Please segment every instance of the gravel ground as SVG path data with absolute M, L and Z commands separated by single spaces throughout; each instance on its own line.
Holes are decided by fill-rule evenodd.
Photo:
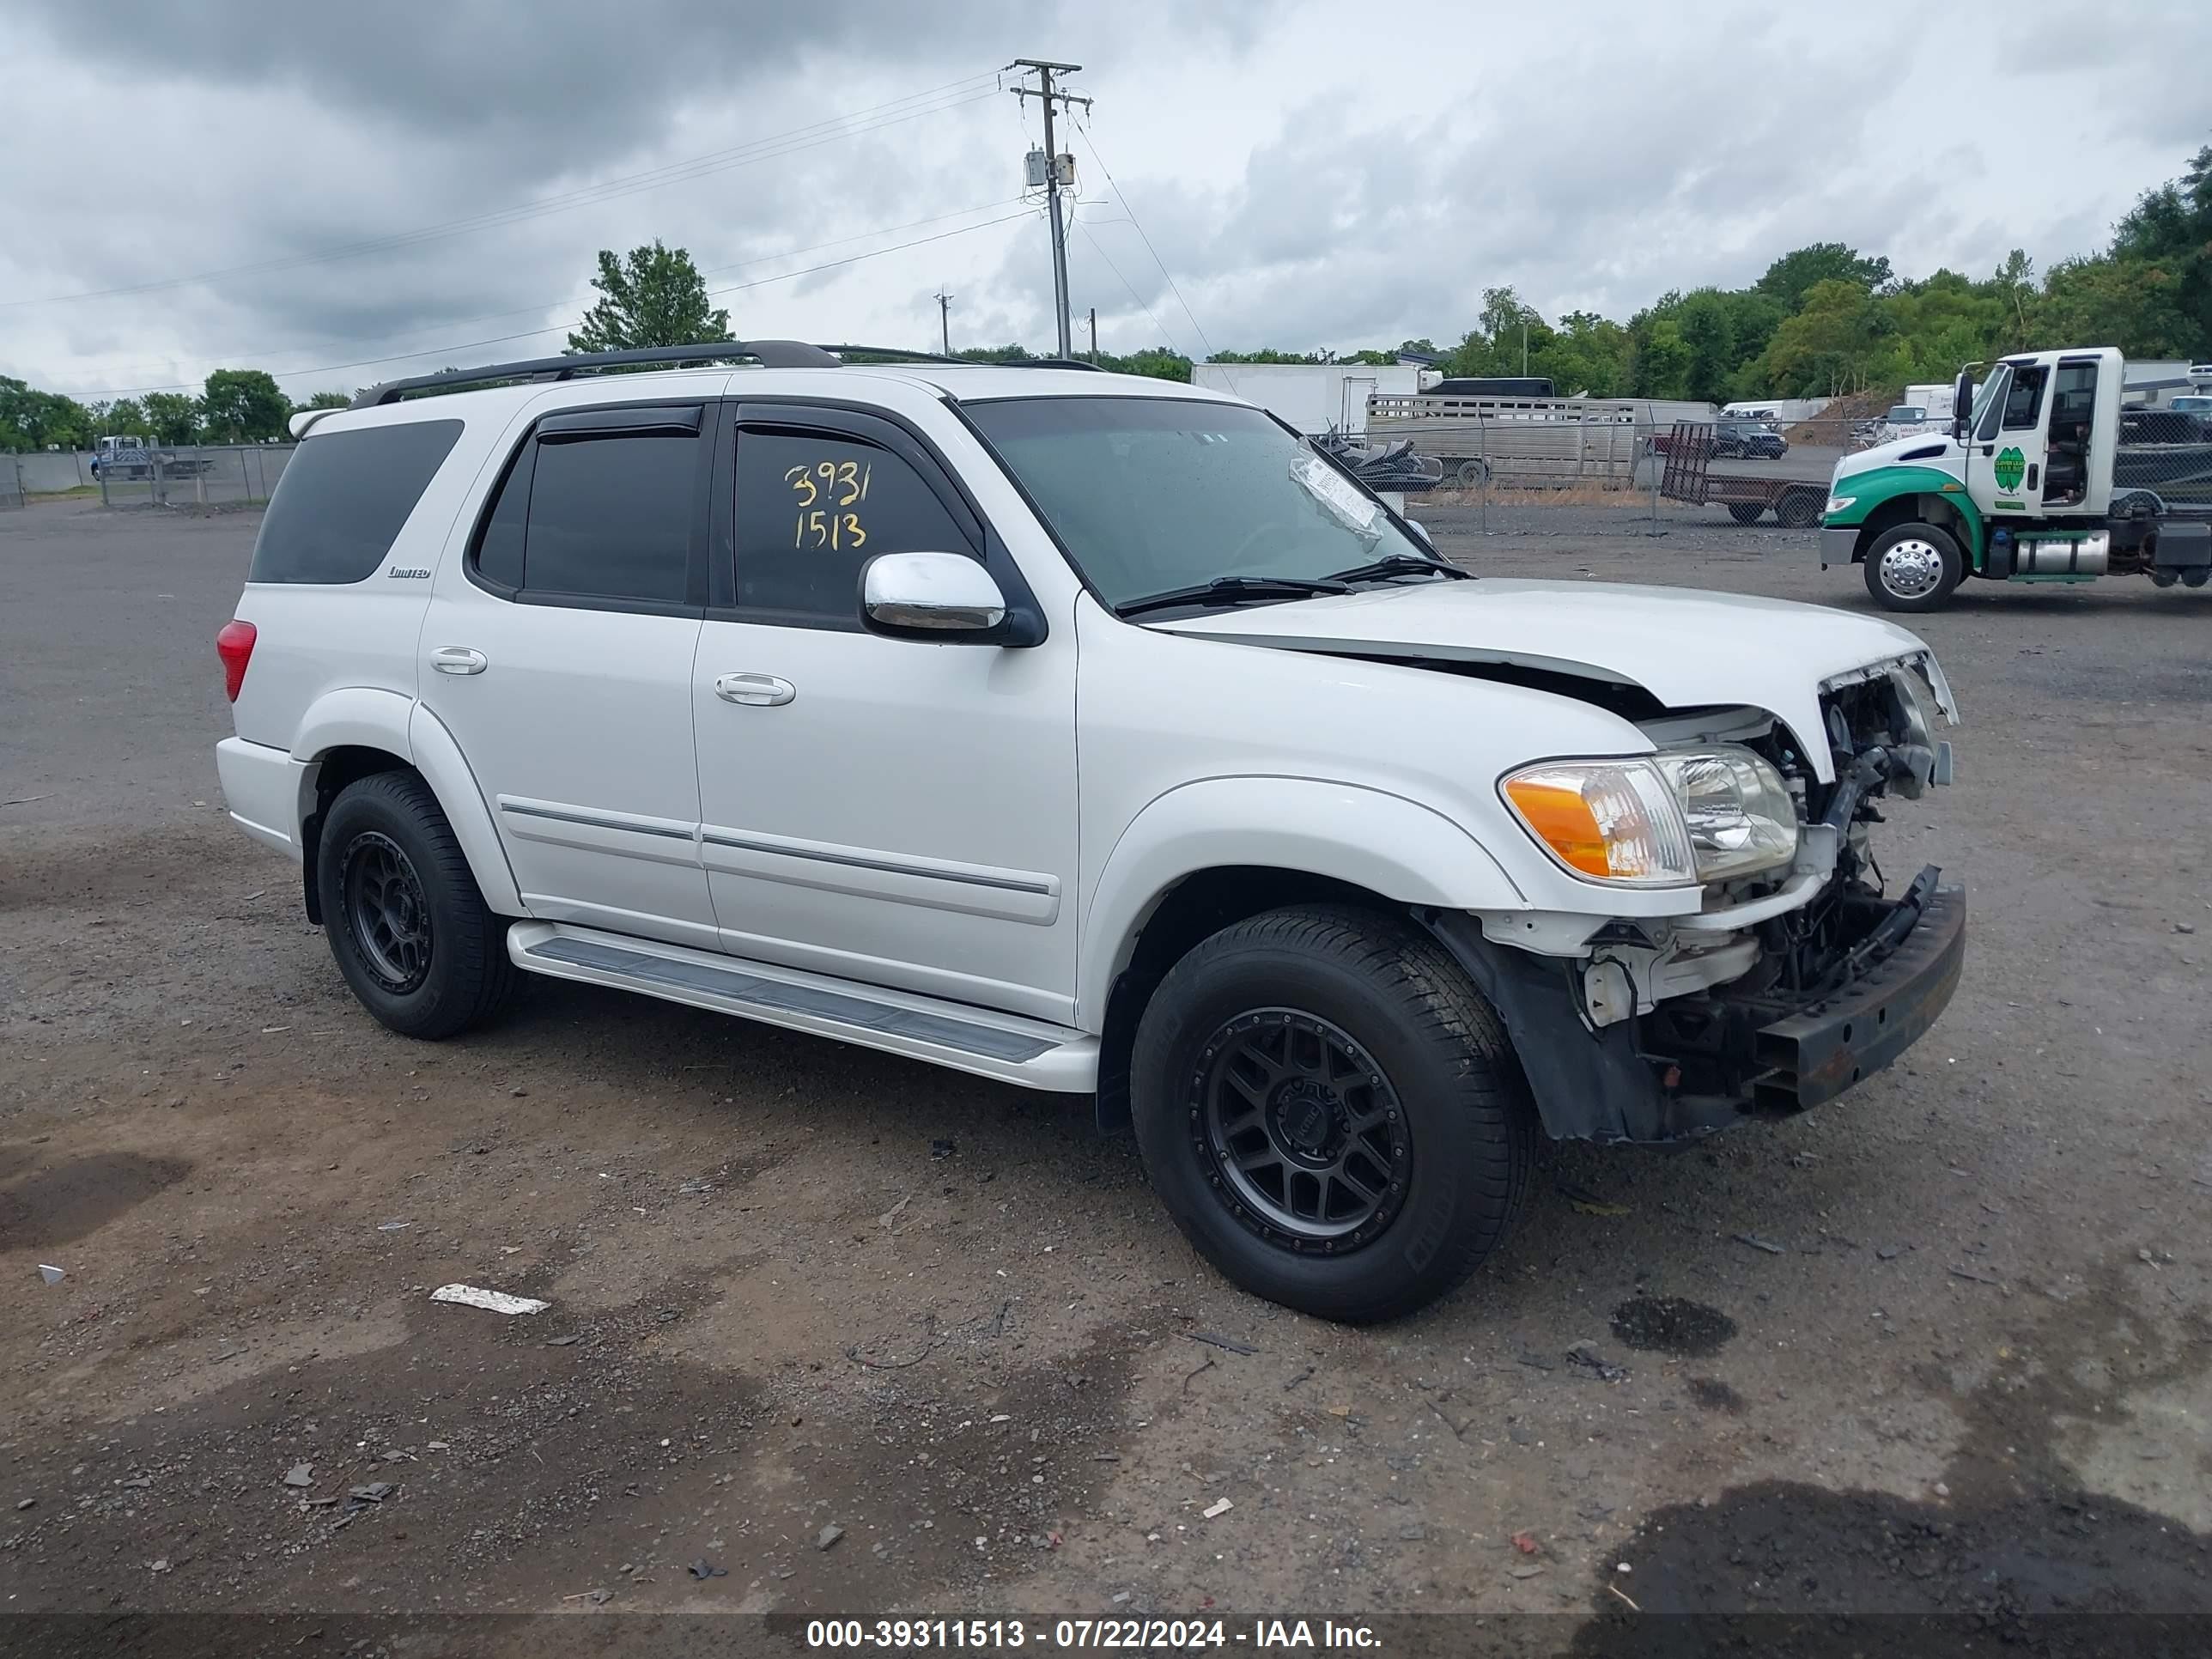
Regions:
M 2212 1049 L 2203 1014 L 2212 893 L 2199 847 L 2212 814 L 2212 592 L 1971 587 L 1924 625 L 1966 706 L 1956 787 L 1893 807 L 1878 845 L 1893 877 L 1933 861 L 1969 884 L 1973 938 L 1958 1000 L 1906 1060 L 1823 1110 L 1674 1156 L 1553 1149 L 1521 1231 L 1459 1296 L 1395 1327 L 1342 1331 L 1242 1297 L 1197 1261 L 1152 1203 L 1130 1143 L 1096 1136 L 1086 1108 L 690 1010 L 545 981 L 495 1030 L 434 1048 L 386 1035 L 347 995 L 284 865 L 228 828 L 211 765 L 227 718 L 210 642 L 241 578 L 253 515 L 118 514 L 69 502 L 0 518 L 0 1595 L 9 1612 L 259 1611 L 373 1615 L 493 1611 L 1553 1615 L 1481 1626 L 1483 1642 L 1626 1651 L 1659 1616 L 1942 1613 L 2033 1647 L 2086 1638 L 2048 1613 L 2212 1613 Z M 1433 502 L 1421 514 L 1445 550 L 1483 572 L 1693 585 L 1866 607 L 1856 574 L 1809 565 L 1810 536 L 1683 513 L 1650 538 L 1562 507 L 1534 530 L 1482 535 L 1476 510 Z M 428 1289 L 457 1279 L 550 1300 L 534 1318 L 430 1304 Z M 1809 1650 L 1820 1622 L 1771 1628 L 1773 1651 Z

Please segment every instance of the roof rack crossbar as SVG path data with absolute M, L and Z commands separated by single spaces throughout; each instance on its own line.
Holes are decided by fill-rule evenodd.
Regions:
M 1071 358 L 1024 357 L 1000 362 L 935 353 L 904 348 L 842 343 L 821 345 L 822 351 L 842 354 L 860 354 L 899 362 L 940 363 L 967 368 L 1008 367 L 1012 368 L 1047 368 L 1098 370 L 1099 366 L 1086 361 Z
M 410 393 L 438 393 L 515 380 L 565 380 L 578 374 L 616 368 L 667 364 L 702 364 L 749 358 L 768 368 L 836 367 L 838 361 L 821 348 L 790 339 L 744 342 L 731 341 L 552 356 L 399 379 L 365 389 L 348 406 L 351 409 L 374 408 L 392 403 Z

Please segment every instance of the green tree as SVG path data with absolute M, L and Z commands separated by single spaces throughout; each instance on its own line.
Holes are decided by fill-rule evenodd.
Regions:
M 1556 390 L 1565 395 L 1611 398 L 1626 395 L 1630 384 L 1632 344 L 1626 329 L 1594 313 L 1573 312 L 1563 316 L 1557 330 L 1547 328 L 1541 352 L 1532 354 L 1531 372 L 1553 379 Z
M 258 369 L 218 369 L 207 376 L 200 404 L 201 427 L 209 441 L 222 443 L 255 441 L 283 436 L 291 405 L 270 374 Z
M 1649 323 L 1635 343 L 1631 375 L 1631 390 L 1633 396 L 1651 398 L 1673 399 L 1687 398 L 1692 354 L 1684 341 L 1679 326 L 1671 317 Z
M 1889 283 L 1892 274 L 1887 257 L 1865 256 L 1842 243 L 1819 243 L 1792 251 L 1774 261 L 1756 284 L 1758 289 L 1776 300 L 1790 313 L 1801 310 L 1812 289 L 1824 282 L 1843 280 L 1870 292 Z
M 1192 359 L 1165 345 L 1151 348 L 1124 356 L 1103 353 L 1102 367 L 1115 373 L 1143 375 L 1188 384 L 1193 377 Z
M 198 436 L 199 414 L 196 400 L 183 393 L 161 392 L 146 393 L 143 401 L 144 427 L 158 444 L 173 447 L 191 444 Z
M 345 409 L 352 403 L 352 394 L 335 389 L 327 389 L 313 393 L 304 403 L 295 404 L 294 407 L 295 413 L 306 410 Z
M 1717 290 L 1701 289 L 1686 295 L 1672 318 L 1688 355 L 1686 382 L 1690 398 L 1717 404 L 1725 400 L 1729 380 L 1738 365 L 1730 307 Z
M 1759 362 L 1765 391 L 1778 396 L 1833 396 L 1865 390 L 1873 381 L 1877 346 L 1893 327 L 1871 294 L 1854 278 L 1831 278 L 1817 283 L 1806 293 L 1803 308 L 1781 324 Z
M 0 452 L 86 447 L 94 434 L 92 412 L 65 395 L 35 390 L 21 380 L 0 375 Z
M 2051 268 L 2044 290 L 2032 308 L 2033 344 L 2039 349 L 2100 345 L 2116 346 L 2127 356 L 2144 357 L 2195 357 L 2210 337 L 2198 328 L 2191 317 L 2199 296 L 2190 295 L 2171 269 L 2164 264 L 2104 255 L 2065 260 Z
M 2190 354 L 2195 356 L 2212 342 L 2212 144 L 2198 149 L 2179 179 L 2144 193 L 2116 228 L 2111 256 L 2128 264 L 2163 273 L 2165 301 L 2194 330 Z M 2149 329 L 2157 326 L 2145 318 L 2136 325 Z
M 145 406 L 137 400 L 127 398 L 108 404 L 100 415 L 94 436 L 141 436 L 149 434 L 151 423 Z
M 666 248 L 659 240 L 635 248 L 622 261 L 610 250 L 600 250 L 592 286 L 601 294 L 577 329 L 568 336 L 568 350 L 572 353 L 600 352 L 730 340 L 728 311 L 710 307 L 703 282 L 687 250 Z

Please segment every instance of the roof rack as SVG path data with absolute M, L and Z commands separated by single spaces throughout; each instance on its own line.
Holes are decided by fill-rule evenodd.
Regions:
M 564 380 L 581 374 L 617 368 L 666 364 L 701 364 L 749 358 L 768 368 L 824 368 L 838 366 L 837 359 L 822 348 L 793 340 L 765 340 L 750 342 L 729 341 L 551 356 L 404 378 L 365 389 L 354 398 L 349 409 L 374 408 L 392 403 L 411 392 L 437 393 L 516 380 Z
M 902 348 L 841 343 L 823 345 L 819 349 L 824 352 L 860 354 L 901 362 L 933 362 L 967 368 L 1049 368 L 1103 372 L 1096 363 L 1073 358 L 1025 357 L 999 362 Z
M 730 341 L 551 356 L 404 378 L 366 388 L 347 407 L 356 410 L 384 406 L 412 394 L 431 395 L 514 380 L 559 381 L 607 369 L 674 364 L 707 364 L 748 358 L 765 368 L 832 368 L 842 366 L 839 354 L 861 354 L 896 362 L 934 362 L 963 367 L 1052 368 L 1099 371 L 1097 364 L 1076 359 L 1024 358 L 1002 365 L 901 348 L 850 344 L 819 345 L 791 340 Z

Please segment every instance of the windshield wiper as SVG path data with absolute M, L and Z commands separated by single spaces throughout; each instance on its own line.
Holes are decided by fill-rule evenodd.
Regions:
M 1247 600 L 1296 598 L 1322 593 L 1341 594 L 1350 591 L 1345 581 L 1336 578 L 1313 579 L 1284 576 L 1224 576 L 1206 583 L 1176 588 L 1124 602 L 1115 607 L 1115 614 L 1124 617 L 1175 606 L 1235 605 Z
M 1403 554 L 1392 554 L 1368 563 L 1332 574 L 1329 580 L 1348 583 L 1406 574 L 1436 574 L 1455 579 L 1473 579 L 1474 573 L 1438 560 Z

